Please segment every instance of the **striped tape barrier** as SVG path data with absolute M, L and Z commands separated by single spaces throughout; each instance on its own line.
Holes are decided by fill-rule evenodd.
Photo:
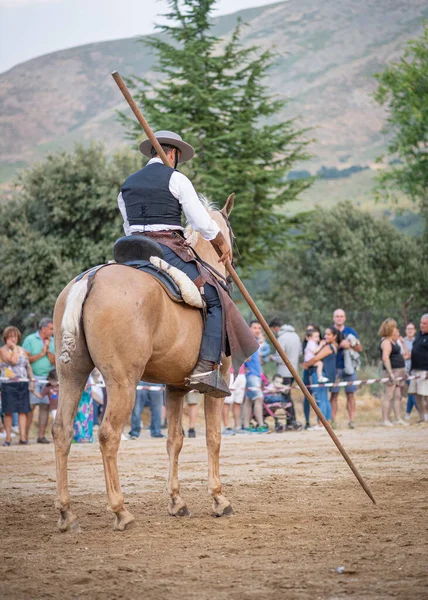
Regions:
M 333 382 L 312 384 L 307 385 L 308 388 L 337 387 L 355 386 L 364 385 L 371 385 L 375 383 L 386 383 L 391 380 L 387 378 L 374 378 L 362 380 Z M 138 390 L 155 391 L 164 391 L 165 386 L 160 384 L 158 385 L 138 385 L 136 389 Z M 29 378 L 12 378 L 0 377 L 0 382 L 29 382 Z M 421 375 L 412 375 L 405 377 L 399 377 L 394 380 L 396 381 L 418 379 L 426 379 L 426 374 Z M 104 383 L 90 383 L 85 387 L 106 387 Z M 283 390 L 300 389 L 295 384 L 291 386 L 283 386 Z M 47 383 L 48 379 L 36 379 L 34 383 Z M 260 388 L 248 387 L 247 390 L 256 391 Z

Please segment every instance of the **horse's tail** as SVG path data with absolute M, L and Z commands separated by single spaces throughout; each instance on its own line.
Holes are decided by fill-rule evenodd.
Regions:
M 88 283 L 88 279 L 82 279 L 74 284 L 69 291 L 66 301 L 66 305 L 61 324 L 62 336 L 62 342 L 60 356 L 60 361 L 64 363 L 68 363 L 76 349 L 76 338 L 79 334 L 83 303 L 87 293 Z

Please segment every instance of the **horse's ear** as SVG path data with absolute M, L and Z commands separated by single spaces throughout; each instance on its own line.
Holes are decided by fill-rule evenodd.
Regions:
M 228 218 L 232 211 L 234 206 L 234 201 L 235 193 L 231 193 L 228 198 L 224 206 L 221 210 L 222 213 Z

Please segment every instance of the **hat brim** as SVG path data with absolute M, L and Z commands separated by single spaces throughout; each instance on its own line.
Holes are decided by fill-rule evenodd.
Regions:
M 183 141 L 178 140 L 173 138 L 164 137 L 156 138 L 160 144 L 169 144 L 179 149 L 181 153 L 178 163 L 183 163 L 193 158 L 195 152 L 193 147 L 189 144 Z M 139 149 L 142 154 L 148 157 L 151 157 L 152 143 L 148 138 L 140 144 Z

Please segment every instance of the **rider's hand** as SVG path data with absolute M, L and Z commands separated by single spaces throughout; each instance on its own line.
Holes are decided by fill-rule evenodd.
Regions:
M 230 247 L 225 238 L 220 231 L 215 238 L 211 242 L 216 251 L 220 258 L 219 258 L 218 262 L 222 262 L 224 265 L 228 261 L 232 261 L 232 253 Z
M 220 264 L 220 262 L 224 264 L 228 261 L 230 262 L 232 259 L 232 254 L 230 249 L 229 249 L 221 255 L 218 261 Z

